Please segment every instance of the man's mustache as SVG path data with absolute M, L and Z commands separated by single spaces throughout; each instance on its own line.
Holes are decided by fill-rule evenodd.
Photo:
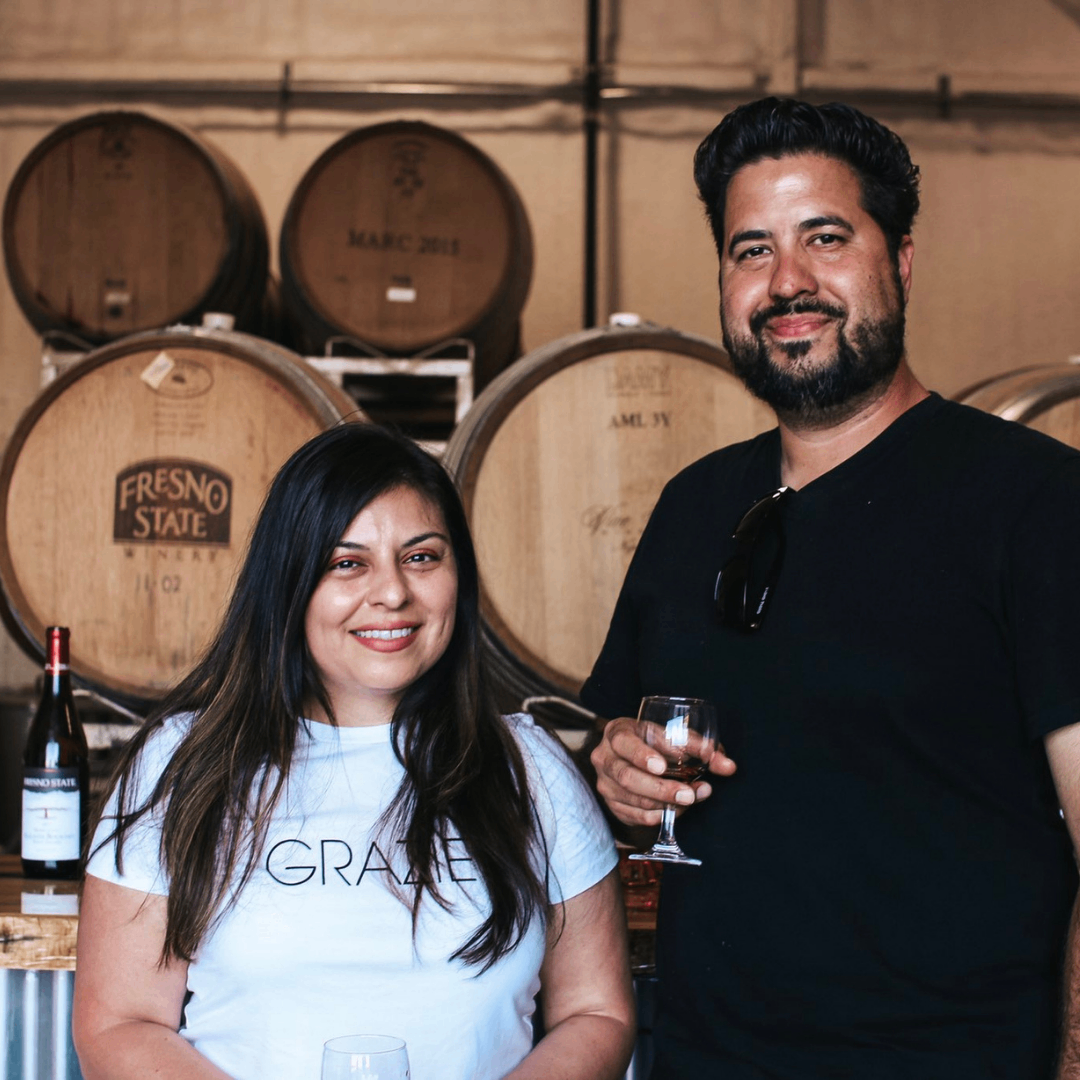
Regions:
M 757 336 L 768 321 L 775 318 L 811 313 L 821 314 L 837 320 L 845 320 L 847 313 L 845 309 L 814 299 L 804 299 L 802 300 L 781 300 L 774 302 L 771 306 L 752 315 L 749 322 L 750 331 Z

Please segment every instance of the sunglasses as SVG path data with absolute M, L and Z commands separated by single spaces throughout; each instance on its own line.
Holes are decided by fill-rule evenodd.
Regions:
M 718 618 L 724 626 L 744 632 L 757 631 L 762 624 L 769 600 L 779 575 L 784 553 L 784 538 L 780 509 L 792 492 L 789 487 L 781 487 L 754 504 L 741 518 L 733 534 L 737 550 L 722 566 L 716 579 L 714 597 Z

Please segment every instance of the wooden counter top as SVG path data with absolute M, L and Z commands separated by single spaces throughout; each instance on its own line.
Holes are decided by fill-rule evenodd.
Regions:
M 34 880 L 23 877 L 19 857 L 10 855 L 0 855 L 0 968 L 32 970 L 73 970 L 75 966 L 75 950 L 77 927 L 78 882 Z
M 654 909 L 640 909 L 628 908 L 626 913 L 628 929 L 634 931 L 654 932 L 656 927 L 656 913 Z

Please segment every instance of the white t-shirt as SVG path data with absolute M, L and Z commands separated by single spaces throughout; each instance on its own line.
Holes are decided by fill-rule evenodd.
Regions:
M 390 744 L 390 726 L 341 728 L 302 722 L 288 787 L 271 824 L 260 865 L 236 904 L 201 946 L 188 971 L 189 999 L 181 1034 L 236 1080 L 319 1080 L 322 1043 L 335 1036 L 365 1033 L 394 1034 L 407 1042 L 413 1080 L 497 1080 L 519 1063 L 532 1046 L 531 1020 L 546 943 L 542 920 L 535 920 L 519 946 L 485 972 L 449 958 L 486 916 L 487 898 L 462 842 L 447 840 L 439 865 L 443 895 L 454 904 L 449 913 L 425 897 L 414 941 L 409 909 L 386 888 L 390 875 L 407 885 L 409 877 L 399 840 L 376 841 L 372 828 L 399 786 L 403 772 Z M 506 718 L 521 747 L 548 851 L 551 901 L 567 900 L 599 882 L 616 864 L 613 842 L 592 795 L 562 748 L 525 715 Z M 155 822 L 144 818 L 124 844 L 124 874 L 116 872 L 113 845 L 102 848 L 89 860 L 88 873 L 142 892 L 167 894 L 169 888 L 159 861 L 159 833 Z M 148 741 L 139 765 L 138 793 L 148 793 L 189 723 L 175 717 Z M 94 842 L 103 840 L 112 822 L 105 817 Z

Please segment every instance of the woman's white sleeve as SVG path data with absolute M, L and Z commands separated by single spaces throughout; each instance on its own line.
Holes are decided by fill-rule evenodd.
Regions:
M 117 824 L 118 794 L 115 788 L 108 799 L 89 849 L 86 873 L 122 886 L 146 893 L 168 895 L 168 882 L 160 861 L 161 807 L 156 807 L 126 831 L 118 866 L 116 840 L 112 835 Z M 150 794 L 186 729 L 182 718 L 168 718 L 163 726 L 149 737 L 136 762 L 129 779 L 128 807 L 141 805 Z
M 532 792 L 543 835 L 539 857 L 547 862 L 549 899 L 553 903 L 562 902 L 585 891 L 606 876 L 617 863 L 617 855 L 611 834 L 591 790 L 561 743 L 535 724 L 530 716 L 519 714 L 507 718 L 521 745 L 529 773 Z

